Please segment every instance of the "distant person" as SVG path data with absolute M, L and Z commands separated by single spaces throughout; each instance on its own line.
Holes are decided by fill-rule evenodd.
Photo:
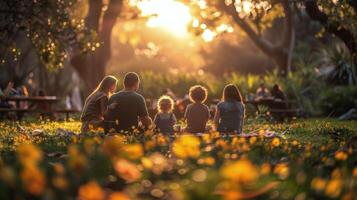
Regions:
M 287 98 L 285 94 L 282 90 L 278 84 L 275 84 L 272 89 L 271 92 L 271 96 L 275 99 L 273 100 L 277 100 L 286 101 L 287 99 Z
M 17 94 L 18 96 L 27 97 L 29 96 L 29 93 L 27 87 L 24 85 L 21 86 L 16 88 Z M 26 109 L 28 108 L 28 102 L 26 101 L 20 101 L 19 106 L 21 107 L 19 108 Z
M 271 94 L 273 98 L 274 102 L 271 106 L 271 108 L 276 109 L 284 109 L 288 108 L 287 98 L 285 93 L 282 90 L 278 84 L 275 84 L 272 89 Z M 281 121 L 284 119 L 280 119 Z
M 238 134 L 242 133 L 243 123 L 244 123 L 245 107 L 243 103 L 242 97 L 239 90 L 234 84 L 230 84 L 225 86 L 222 97 L 222 101 L 217 104 L 217 109 L 214 117 L 214 121 L 217 131 L 224 133 L 234 133 Z
M 116 93 L 110 97 L 109 101 L 110 107 L 106 116 L 106 121 L 108 121 L 110 125 L 106 128 L 109 130 L 113 128 L 120 132 L 129 132 L 135 129 L 139 128 L 139 121 L 143 125 L 144 129 L 150 128 L 152 121 L 149 116 L 145 100 L 143 96 L 137 93 L 138 88 L 139 90 L 140 80 L 138 74 L 134 72 L 130 72 L 125 75 L 123 83 L 124 89 Z
M 0 87 L 0 108 L 11 108 L 12 106 L 6 99 L 7 96 L 9 96 L 9 89 L 8 91 L 9 83 L 6 88 L 3 90 L 2 91 Z
M 187 126 L 186 131 L 192 133 L 202 133 L 206 131 L 206 124 L 210 117 L 210 111 L 207 105 L 204 104 L 207 98 L 207 90 L 205 87 L 198 85 L 191 87 L 189 91 L 189 96 L 190 100 L 192 103 L 187 106 L 185 114 L 184 113 L 184 118 L 187 122 Z
M 161 96 L 159 99 L 157 104 L 158 112 L 155 116 L 154 121 L 154 123 L 158 132 L 166 134 L 172 134 L 174 133 L 174 129 L 173 127 L 177 121 L 175 116 L 173 112 L 172 113 L 174 106 L 174 102 L 172 98 L 168 96 Z
M 266 87 L 264 83 L 261 83 L 259 88 L 257 89 L 256 94 L 256 99 L 262 99 L 266 98 L 270 96 L 269 90 Z
M 117 79 L 113 76 L 106 76 L 100 83 L 94 91 L 89 95 L 85 101 L 85 105 L 84 105 L 82 113 L 81 118 L 82 123 L 81 132 L 88 132 L 91 126 L 94 128 L 104 127 L 104 116 L 107 110 L 108 103 L 108 99 L 115 90 L 117 85 Z

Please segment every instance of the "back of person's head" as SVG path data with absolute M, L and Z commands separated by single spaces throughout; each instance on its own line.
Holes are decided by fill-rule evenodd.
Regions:
M 172 112 L 172 111 L 174 108 L 174 103 L 173 99 L 170 96 L 164 95 L 160 97 L 158 101 L 157 106 L 159 112 Z
M 109 76 L 105 76 L 98 86 L 96 90 L 99 91 L 106 92 L 110 92 L 110 90 L 112 87 L 117 85 L 118 79 L 113 76 L 107 75 Z
M 279 85 L 277 84 L 275 84 L 272 89 L 274 91 L 280 91 L 281 90 Z
M 233 84 L 229 84 L 227 85 L 226 85 L 223 91 L 223 101 L 233 100 L 236 101 L 243 103 L 243 100 L 240 92 L 238 88 L 239 87 L 237 87 Z
M 124 80 L 124 87 L 127 88 L 131 88 L 135 86 L 140 82 L 139 75 L 137 73 L 133 72 L 129 72 L 125 75 Z
M 200 103 L 202 103 L 206 101 L 207 97 L 207 90 L 204 86 L 198 85 L 194 85 L 196 86 L 192 86 L 189 91 L 189 97 L 191 102 Z
M 40 88 L 39 90 L 38 88 L 37 95 L 40 96 L 47 96 L 47 95 L 46 91 L 42 88 Z

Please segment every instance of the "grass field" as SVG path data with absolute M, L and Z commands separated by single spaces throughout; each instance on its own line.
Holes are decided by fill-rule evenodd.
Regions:
M 100 131 L 78 136 L 80 123 L 74 120 L 67 122 L 0 122 L 0 149 L 1 153 L 0 170 L 0 199 L 169 199 L 239 199 L 243 198 L 266 199 L 355 199 L 357 188 L 357 138 L 357 122 L 315 119 L 293 121 L 288 124 L 271 124 L 254 120 L 247 120 L 244 130 L 248 132 L 255 131 L 261 135 L 252 137 L 221 137 L 215 132 L 204 134 L 200 137 L 184 135 L 171 138 L 151 132 L 104 136 Z M 269 138 L 261 136 L 268 132 L 277 132 L 278 136 Z

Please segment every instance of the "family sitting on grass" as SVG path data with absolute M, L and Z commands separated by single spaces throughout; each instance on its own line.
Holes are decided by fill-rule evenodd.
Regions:
M 174 101 L 171 97 L 165 95 L 159 98 L 158 103 L 158 112 L 154 118 L 153 123 L 149 116 L 144 97 L 136 92 L 139 89 L 140 81 L 138 74 L 130 72 L 125 75 L 123 83 L 124 89 L 114 94 L 118 80 L 112 76 L 106 76 L 92 93 L 86 99 L 81 118 L 82 123 L 81 132 L 87 132 L 94 128 L 102 128 L 107 132 L 114 129 L 117 133 L 131 132 L 135 129 L 144 130 L 153 127 L 156 131 L 166 134 L 172 134 L 176 131 L 181 131 L 174 128 L 177 120 L 173 113 Z M 241 95 L 237 87 L 233 84 L 229 84 L 224 88 L 221 102 L 218 102 L 214 120 L 215 129 L 222 133 L 231 133 L 240 134 L 242 131 L 245 109 Z M 191 104 L 187 106 L 184 118 L 187 123 L 187 127 L 182 131 L 190 133 L 202 133 L 206 132 L 206 125 L 210 117 L 209 107 L 203 103 L 207 100 L 207 89 L 199 84 L 190 88 L 189 93 Z

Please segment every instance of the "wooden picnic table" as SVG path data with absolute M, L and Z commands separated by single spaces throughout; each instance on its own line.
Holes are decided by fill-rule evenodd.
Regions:
M 261 113 L 260 106 L 265 106 L 269 109 L 266 111 L 270 112 L 270 114 L 274 115 L 277 120 L 280 121 L 284 120 L 284 118 L 288 118 L 289 119 L 295 116 L 296 116 L 300 109 L 294 108 L 293 104 L 296 104 L 296 101 L 292 100 L 277 100 L 273 98 L 261 98 L 263 99 L 258 99 L 250 100 L 243 102 L 246 104 L 252 104 L 258 112 L 259 113 Z
M 24 113 L 38 113 L 41 115 L 51 115 L 55 113 L 62 113 L 66 114 L 66 119 L 69 119 L 69 114 L 78 112 L 77 110 L 69 109 L 56 109 L 58 110 L 53 109 L 53 104 L 57 103 L 60 99 L 59 99 L 55 96 L 8 96 L 1 98 L 6 101 L 11 101 L 15 102 L 16 106 L 15 108 L 0 108 L 0 112 L 6 113 L 7 112 L 15 112 L 18 120 L 22 120 L 21 119 Z M 21 108 L 20 106 L 20 102 L 28 102 L 29 104 L 27 108 Z

